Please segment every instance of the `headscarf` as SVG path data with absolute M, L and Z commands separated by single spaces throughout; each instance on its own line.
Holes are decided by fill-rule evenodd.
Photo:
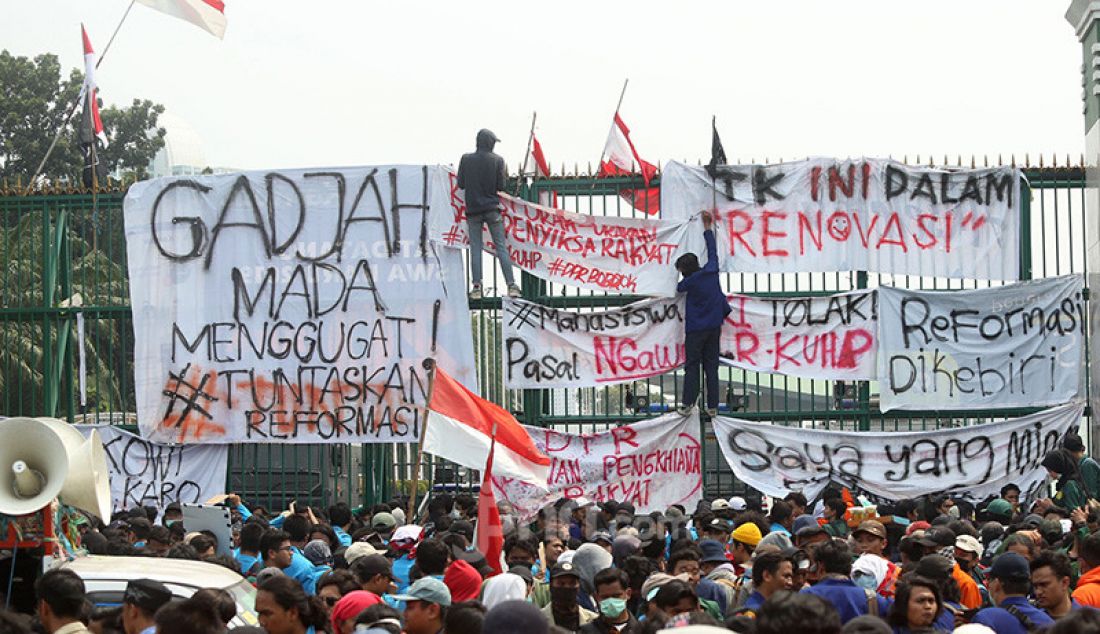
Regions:
M 858 577 L 857 572 L 875 579 L 873 585 L 868 588 L 885 597 L 892 597 L 894 593 L 894 588 L 898 574 L 898 569 L 896 565 L 882 557 L 874 554 L 866 553 L 857 558 L 852 567 L 852 574 L 853 580 Z
M 381 598 L 372 592 L 357 590 L 344 595 L 335 605 L 332 610 L 331 621 L 334 632 L 341 632 L 340 625 L 345 621 L 355 617 L 366 608 L 381 602 Z
M 324 565 L 332 566 L 333 560 L 332 553 L 328 542 L 318 539 L 310 541 L 303 549 L 302 553 L 314 566 Z
M 443 580 L 450 591 L 453 602 L 461 602 L 476 598 L 480 590 L 482 579 L 477 570 L 467 562 L 462 560 L 456 560 L 447 567 Z
M 612 566 L 613 560 L 612 555 L 603 548 L 595 544 L 587 543 L 579 547 L 573 557 L 571 562 L 580 579 L 580 584 L 585 593 L 591 596 L 595 596 L 594 578 L 597 573 Z
M 515 600 L 522 601 L 526 598 L 527 586 L 526 582 L 519 576 L 511 573 L 504 573 L 490 578 L 486 582 L 482 594 L 482 602 L 489 611 L 495 606 L 506 601 L 511 601 Z
M 1056 489 L 1060 491 L 1070 480 L 1075 480 L 1080 484 L 1082 481 L 1081 473 L 1077 462 L 1074 456 L 1066 449 L 1058 449 L 1050 452 L 1045 456 L 1041 464 L 1045 468 L 1059 475 L 1059 478 L 1056 484 Z

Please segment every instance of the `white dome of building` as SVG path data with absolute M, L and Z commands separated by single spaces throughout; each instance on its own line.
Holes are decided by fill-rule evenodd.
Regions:
M 165 145 L 153 158 L 149 170 L 152 177 L 200 174 L 208 165 L 204 151 L 204 145 L 199 133 L 184 119 L 167 111 L 158 116 L 158 125 L 166 130 Z

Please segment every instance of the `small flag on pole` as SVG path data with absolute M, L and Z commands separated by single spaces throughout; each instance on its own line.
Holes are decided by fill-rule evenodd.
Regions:
M 95 68 L 96 64 L 95 53 L 83 23 L 81 26 L 83 43 L 85 71 L 84 82 L 82 88 L 82 92 L 85 102 L 86 116 L 89 120 L 92 132 L 106 147 L 107 139 L 100 115 L 97 96 L 98 88 L 95 79 Z
M 484 555 L 488 564 L 493 570 L 496 575 L 504 572 L 501 562 L 503 547 L 503 528 L 493 489 L 492 478 L 492 469 L 496 444 L 495 439 L 497 429 L 494 425 L 493 434 L 493 440 L 490 446 L 489 455 L 483 470 L 483 478 L 479 494 L 478 505 L 476 547 Z
M 227 21 L 224 13 L 225 5 L 222 0 L 136 0 L 142 4 L 159 11 L 187 21 L 205 30 L 220 39 L 224 38 Z
M 527 161 L 527 165 L 533 166 L 534 170 L 533 174 L 537 177 L 542 178 L 550 177 L 550 169 L 540 144 L 536 136 L 532 132 L 531 146 Z
M 715 179 L 717 172 L 718 165 L 725 165 L 729 163 L 716 127 L 716 121 L 712 118 L 712 136 L 711 159 L 707 166 L 707 170 L 711 177 Z
M 620 191 L 620 196 L 635 208 L 652 215 L 660 214 L 660 187 L 650 187 L 650 182 L 656 177 L 657 167 L 641 158 L 629 136 L 630 131 L 620 116 L 616 111 L 601 159 L 599 177 L 627 176 L 640 173 L 646 186 L 642 189 L 625 189 Z

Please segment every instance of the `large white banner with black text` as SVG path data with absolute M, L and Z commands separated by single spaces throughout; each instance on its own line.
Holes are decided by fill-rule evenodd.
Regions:
M 781 426 L 723 417 L 711 421 L 723 455 L 739 480 L 768 495 L 782 497 L 791 491 L 802 491 L 811 500 L 820 494 L 830 482 L 861 489 L 880 497 L 893 500 L 946 492 L 976 501 L 999 493 L 1001 487 L 1011 482 L 1019 485 L 1026 499 L 1038 492 L 1048 475 L 1040 463 L 1047 452 L 1060 447 L 1062 436 L 1081 421 L 1084 404 L 1080 402 L 1001 422 L 917 432 L 872 432 L 828 431 L 796 426 Z
M 983 289 L 952 291 L 918 291 L 887 287 L 879 287 L 879 370 L 882 412 L 895 409 L 975 409 L 1046 406 L 1067 403 L 1082 393 L 1084 370 L 1084 338 L 1086 313 L 1083 275 L 1071 275 Z
M 669 219 L 690 217 L 717 204 L 719 249 L 724 271 L 769 273 L 861 271 L 941 277 L 1015 280 L 1019 278 L 1019 230 L 1021 175 L 1015 168 L 947 169 L 910 166 L 884 159 L 841 160 L 819 158 L 771 165 L 720 166 L 714 178 L 703 168 L 670 161 L 661 174 L 661 216 Z
M 162 510 L 170 503 L 200 503 L 215 495 L 225 492 L 227 468 L 228 445 L 168 445 L 150 442 L 130 432 L 111 426 L 75 425 L 86 436 L 96 429 L 106 452 L 112 500 L 112 513 L 140 506 L 152 506 Z
M 612 500 L 634 504 L 638 515 L 666 509 L 675 503 L 693 509 L 702 494 L 700 423 L 697 411 L 686 417 L 673 413 L 637 423 L 589 433 L 565 433 L 546 428 L 525 427 L 539 450 L 552 459 L 545 490 L 510 478 L 492 478 L 496 500 L 510 502 L 524 522 L 533 518 L 540 509 L 562 498 L 573 499 L 583 497 L 596 502 Z
M 425 166 L 384 166 L 313 170 L 292 170 L 156 179 L 132 186 L 123 203 L 135 334 L 135 381 L 139 426 L 143 437 L 160 442 L 187 443 L 275 442 L 282 443 L 413 442 L 419 437 L 429 378 L 423 362 L 432 357 L 452 376 L 476 390 L 476 377 L 461 253 L 429 241 L 429 224 L 438 202 L 430 197 L 437 168 Z

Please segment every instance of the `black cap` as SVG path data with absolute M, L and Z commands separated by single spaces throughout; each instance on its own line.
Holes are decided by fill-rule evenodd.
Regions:
M 392 579 L 392 567 L 389 559 L 382 555 L 375 554 L 358 557 L 352 564 L 350 568 L 359 579 L 366 580 L 370 579 L 378 575 L 384 575 Z
M 558 563 L 550 570 L 550 576 L 551 580 L 563 576 L 573 576 L 580 580 L 580 574 L 571 563 Z
M 618 505 L 616 513 L 619 514 L 627 514 L 633 516 L 636 510 L 634 505 L 628 502 L 623 502 Z
M 122 602 L 134 605 L 151 614 L 170 601 L 173 596 L 170 590 L 163 583 L 151 579 L 144 578 L 128 581 Z
M 934 526 L 925 531 L 924 535 L 915 541 L 923 546 L 928 547 L 940 548 L 954 545 L 957 537 L 955 533 L 947 527 L 939 526 Z
M 934 554 L 923 556 L 919 561 L 916 568 L 916 575 L 934 580 L 941 580 L 945 579 L 951 575 L 954 567 L 951 561 L 942 555 Z
M 1028 561 L 1019 554 L 1011 552 L 1005 552 L 995 558 L 991 567 L 987 574 L 988 577 L 1001 580 L 1016 581 L 1025 581 L 1030 579 L 1030 571 Z
M 522 578 L 528 585 L 532 585 L 534 581 L 533 575 L 529 566 L 516 565 L 509 568 L 508 572 L 516 575 Z

